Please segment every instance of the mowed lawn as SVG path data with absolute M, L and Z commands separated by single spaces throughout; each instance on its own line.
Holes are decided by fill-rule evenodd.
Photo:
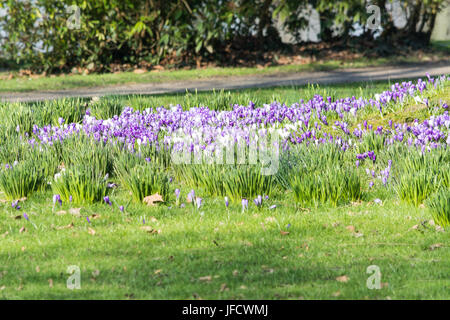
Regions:
M 181 190 L 180 202 L 187 204 L 184 208 L 176 207 L 173 197 L 169 203 L 152 206 L 133 203 L 128 192 L 120 186 L 111 193 L 112 206 L 102 203 L 91 205 L 52 204 L 52 190 L 35 193 L 20 204 L 21 210 L 12 209 L 11 201 L 0 200 L 0 298 L 5 299 L 450 299 L 450 230 L 435 225 L 428 207 L 408 205 L 400 200 L 392 189 L 378 184 L 359 201 L 337 207 L 302 208 L 295 204 L 292 192 L 279 193 L 265 201 L 262 208 L 257 208 L 250 198 L 248 209 L 243 212 L 241 202 L 233 202 L 227 209 L 222 197 L 209 197 L 201 187 L 194 192 L 204 200 L 199 210 L 185 200 L 190 188 L 181 181 L 173 181 Z M 324 88 L 313 87 L 249 90 L 229 93 L 225 92 L 147 97 L 102 97 L 103 106 L 112 110 L 128 105 L 141 108 L 180 103 L 189 106 L 204 104 L 224 110 L 229 102 L 248 103 L 249 99 L 261 104 L 284 98 L 287 103 L 311 98 L 314 93 L 339 97 L 363 95 L 369 97 L 389 87 L 388 82 L 331 86 Z M 385 125 L 388 120 L 402 121 L 410 117 L 424 119 L 428 116 L 421 110 L 407 108 L 380 118 L 375 111 L 360 118 Z M 80 289 L 68 289 L 69 266 L 79 266 L 81 273 Z M 373 267 L 381 272 L 380 289 L 369 289 L 374 274 Z M 435 100 L 450 100 L 449 86 Z M 1 192 L 0 199 L 6 199 Z M 118 206 L 124 206 L 123 213 Z
M 102 205 L 83 207 L 79 217 L 69 214 L 69 205 L 57 209 L 58 215 L 51 209 L 51 193 L 26 200 L 23 208 L 37 228 L 6 205 L 2 207 L 0 260 L 1 264 L 1 298 L 7 299 L 303 299 L 449 299 L 449 231 L 439 231 L 428 221 L 432 218 L 427 211 L 404 205 L 394 200 L 386 200 L 382 205 L 369 201 L 336 209 L 296 210 L 288 198 L 269 200 L 278 208 L 258 210 L 251 206 L 249 211 L 242 213 L 240 205 L 232 205 L 227 212 L 222 200 L 206 198 L 200 211 L 190 208 L 147 208 L 143 206 L 131 206 L 122 213 L 117 209 Z M 66 283 L 69 276 L 66 269 L 72 265 L 80 266 L 81 274 L 81 289 L 69 290 Z M 381 272 L 381 289 L 368 289 L 367 280 L 374 272 L 367 273 L 367 267 L 377 265 Z M 128 195 L 122 194 L 118 201 L 125 203 Z M 151 226 L 156 232 L 147 231 L 143 226 Z

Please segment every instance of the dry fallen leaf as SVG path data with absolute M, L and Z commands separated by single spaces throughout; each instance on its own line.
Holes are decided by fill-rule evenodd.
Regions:
M 49 287 L 52 288 L 53 288 L 53 280 L 51 279 L 48 280 L 49 284 Z
M 341 293 L 338 289 L 338 291 L 333 293 L 332 295 L 333 297 L 337 297 L 340 296 Z
M 73 222 L 68 225 L 64 226 L 56 227 L 57 230 L 68 229 L 69 229 L 74 227 L 74 223 Z
M 40 267 L 38 266 L 37 265 L 35 269 L 38 274 L 40 271 Z
M 150 226 L 141 226 L 140 229 L 145 231 L 151 234 L 157 234 L 161 233 L 161 230 L 158 230 L 154 229 Z
M 348 282 L 349 278 L 345 275 L 341 276 L 340 276 L 335 279 L 339 282 L 344 282 L 342 283 Z
M 88 233 L 92 235 L 95 235 L 96 233 L 96 231 L 94 229 L 90 228 L 88 228 Z
M 223 283 L 222 285 L 221 283 L 220 292 L 228 291 L 229 289 L 226 284 L 227 283 Z
M 237 271 L 239 270 L 233 270 L 233 273 L 232 271 L 233 276 L 237 276 L 239 272 Z
M 24 227 L 21 227 L 20 231 L 19 229 L 19 233 L 25 232 L 28 230 Z
M 58 215 L 65 215 L 67 212 L 63 210 L 61 210 L 55 213 Z
M 158 269 L 154 271 L 155 276 L 156 275 L 162 272 L 164 270 L 162 269 Z
M 69 213 L 75 216 L 79 217 L 80 215 L 81 208 L 70 208 L 69 211 Z
M 280 234 L 284 236 L 286 235 L 289 235 L 290 233 L 291 232 L 283 231 L 281 229 Z
M 157 204 L 156 203 L 160 202 L 164 202 L 162 196 L 157 193 L 152 195 L 151 195 L 144 198 L 143 201 L 145 203 L 149 206 L 153 206 Z
M 443 246 L 443 244 L 441 243 L 437 243 L 432 245 L 428 248 L 431 250 L 434 250 Z
M 198 280 L 203 281 L 208 281 L 208 282 L 212 280 L 212 276 L 208 275 L 208 276 L 199 277 Z
M 355 232 L 355 227 L 351 225 L 350 225 L 346 227 L 346 229 L 353 233 Z

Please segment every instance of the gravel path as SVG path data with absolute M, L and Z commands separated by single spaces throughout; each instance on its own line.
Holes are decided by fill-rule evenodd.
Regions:
M 417 64 L 380 67 L 345 69 L 330 71 L 317 72 L 289 73 L 273 75 L 214 78 L 202 80 L 195 80 L 175 82 L 120 85 L 104 87 L 93 87 L 64 90 L 54 90 L 17 93 L 0 93 L 0 101 L 21 102 L 37 101 L 70 97 L 89 97 L 109 95 L 144 94 L 151 94 L 184 92 L 188 89 L 202 91 L 216 89 L 237 89 L 259 87 L 286 86 L 296 85 L 341 83 L 409 78 L 425 77 L 427 72 L 432 75 L 450 74 L 450 61 L 443 61 Z

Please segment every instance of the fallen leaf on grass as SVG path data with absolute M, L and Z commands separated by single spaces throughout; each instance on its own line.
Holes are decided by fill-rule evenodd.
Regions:
M 158 230 L 154 229 L 150 226 L 144 226 L 140 227 L 140 229 L 146 231 L 148 233 L 153 234 L 157 234 L 161 233 L 161 230 Z
M 53 288 L 53 280 L 51 279 L 48 280 L 49 284 L 49 287 L 52 288 Z
M 199 277 L 198 280 L 203 281 L 211 282 L 210 281 L 212 280 L 212 276 L 208 275 L 208 276 Z
M 341 293 L 342 292 L 338 291 L 336 292 L 335 292 L 331 295 L 334 297 L 339 297 Z
M 92 235 L 95 235 L 96 233 L 96 231 L 94 229 L 90 228 L 88 228 L 88 233 Z
M 37 265 L 35 269 L 38 274 L 40 271 L 40 267 L 38 266 Z
M 226 284 L 227 283 L 223 283 L 222 285 L 221 283 L 220 292 L 228 291 L 229 289 Z
M 152 206 L 156 205 L 156 203 L 160 202 L 164 202 L 162 196 L 157 193 L 149 196 L 146 196 L 143 200 L 143 202 L 147 204 L 148 206 Z
M 443 232 L 444 231 L 443 227 L 442 227 L 438 225 L 435 227 L 435 230 L 438 232 Z
M 283 231 L 281 229 L 280 234 L 284 236 L 286 235 L 289 235 L 290 233 L 291 232 Z
M 363 233 L 358 233 L 360 232 L 352 234 L 357 238 L 364 236 L 363 235 Z
M 232 276 L 237 276 L 239 274 L 238 270 L 233 270 L 232 274 L 234 275 Z
M 156 275 L 162 272 L 164 270 L 162 269 L 158 269 L 154 271 L 155 276 Z
M 24 245 L 21 249 L 22 252 L 23 250 L 23 253 L 26 249 L 26 247 Z
M 437 243 L 432 245 L 429 247 L 429 250 L 433 251 L 434 250 L 443 246 L 443 244 L 441 243 Z
M 80 215 L 81 208 L 70 208 L 69 211 L 69 213 L 73 215 L 78 217 L 82 215 Z
M 350 225 L 346 227 L 346 229 L 353 233 L 355 232 L 355 227 L 351 225 Z
M 1 292 L 3 290 L 6 289 L 6 286 L 1 286 L 0 289 Z
M 63 215 L 67 214 L 67 212 L 63 210 L 61 210 L 55 213 L 58 215 Z
M 344 283 L 348 282 L 349 279 L 348 276 L 344 275 L 342 276 L 340 276 L 335 279 L 339 282 L 343 282 Z
M 269 273 L 273 273 L 274 271 L 274 269 L 273 268 L 269 268 L 268 266 L 263 265 L 261 266 L 263 270 L 264 271 Z
M 64 226 L 56 227 L 57 230 L 68 229 L 69 229 L 74 227 L 74 223 L 73 222 L 68 225 Z
M 22 228 L 19 230 L 19 233 L 22 233 L 27 231 L 28 230 L 24 227 L 20 227 Z

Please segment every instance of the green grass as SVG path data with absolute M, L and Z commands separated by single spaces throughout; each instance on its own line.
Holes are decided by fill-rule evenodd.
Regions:
M 204 198 L 201 209 L 195 209 L 184 200 L 191 188 L 184 181 L 175 179 L 171 186 L 171 203 L 150 207 L 133 201 L 129 191 L 120 186 L 109 194 L 113 204 L 70 205 L 66 202 L 53 208 L 51 188 L 31 194 L 21 205 L 21 211 L 13 209 L 5 194 L 0 191 L 0 299 L 308 299 L 449 299 L 450 229 L 437 228 L 432 222 L 432 212 L 428 206 L 415 206 L 399 200 L 392 185 L 387 188 L 378 183 L 369 191 L 364 180 L 362 200 L 356 203 L 342 204 L 335 208 L 325 204 L 305 210 L 295 204 L 293 191 L 277 192 L 259 210 L 249 198 L 249 210 L 242 212 L 240 201 L 231 204 L 227 211 L 222 197 L 210 197 L 207 189 L 195 188 L 196 195 Z M 388 88 L 387 82 L 376 82 L 316 87 L 295 87 L 255 89 L 227 92 L 148 96 L 105 97 L 90 108 L 103 116 L 117 110 L 117 106 L 129 105 L 139 109 L 179 103 L 186 107 L 205 104 L 217 109 L 226 109 L 228 102 L 248 103 L 251 99 L 260 105 L 278 99 L 289 104 L 311 98 L 314 93 L 339 97 L 352 95 L 369 97 Z M 401 121 L 412 117 L 422 119 L 429 116 L 428 112 L 410 103 L 386 111 L 383 117 L 376 111 L 361 115 L 358 122 L 368 119 L 374 124 L 385 125 L 389 119 Z M 68 277 L 67 268 L 73 265 L 79 266 L 81 273 L 81 290 L 69 290 L 66 285 Z M 366 285 L 368 277 L 367 268 L 372 265 L 380 267 L 382 288 L 370 290 Z M 68 148 L 66 164 L 90 161 L 90 152 Z M 22 151 L 9 140 L 5 143 L 10 151 L 1 152 L 2 160 Z M 186 203 L 185 209 L 175 206 L 173 188 L 182 188 L 181 202 Z M 449 85 L 431 101 L 450 100 Z M 382 169 L 392 154 L 380 152 L 377 163 Z M 407 170 L 396 165 L 403 154 L 397 154 L 393 166 L 395 173 Z M 3 104 L 4 112 L 14 112 L 15 104 Z M 349 278 L 345 283 L 335 279 L 343 276 Z M 61 103 L 71 105 L 67 102 L 54 102 L 49 110 Z M 347 165 L 353 165 L 353 158 L 344 160 Z M 58 112 L 50 118 L 57 122 Z M 118 182 L 118 177 L 112 175 L 111 181 Z M 378 198 L 383 201 L 380 205 L 373 202 Z M 365 168 L 361 167 L 358 173 L 364 175 Z M 123 213 L 118 209 L 121 205 L 126 206 Z M 68 112 L 62 106 L 59 112 Z M 22 216 L 27 213 L 29 222 Z
M 258 75 L 273 75 L 287 73 L 334 70 L 340 68 L 377 66 L 389 64 L 404 63 L 412 63 L 421 61 L 418 57 L 410 56 L 412 57 L 380 58 L 361 58 L 348 62 L 336 60 L 332 60 L 299 65 L 292 65 L 272 66 L 263 68 L 251 67 L 243 67 L 239 68 L 227 67 L 221 68 L 217 67 L 202 69 L 180 70 L 168 70 L 157 72 L 148 72 L 141 74 L 136 74 L 132 72 L 127 72 L 103 74 L 75 75 L 77 74 L 50 77 L 52 76 L 40 77 L 19 77 L 8 80 L 9 72 L 0 73 L 0 79 L 2 84 L 0 88 L 0 92 L 25 92 L 43 90 L 58 90 L 91 87 L 95 87 L 139 83 L 157 83 L 175 81 L 184 81 L 202 79 L 210 79 L 216 77 L 245 76 Z
M 333 209 L 324 208 L 310 211 L 296 211 L 290 201 L 272 200 L 279 207 L 274 210 L 263 209 L 259 212 L 254 206 L 242 215 L 239 206 L 232 206 L 227 213 L 221 199 L 205 199 L 201 212 L 193 212 L 191 208 L 180 209 L 163 207 L 153 208 L 132 205 L 123 213 L 106 205 L 83 207 L 79 218 L 69 214 L 59 215 L 51 211 L 51 193 L 30 198 L 23 206 L 23 211 L 27 212 L 36 227 L 23 219 L 15 218 L 19 213 L 3 205 L 0 226 L 2 245 L 0 251 L 0 288 L 0 297 L 6 299 L 195 299 L 297 299 L 301 297 L 309 299 L 448 299 L 450 251 L 448 245 L 450 236 L 448 232 L 439 232 L 425 222 L 432 218 L 426 210 L 407 206 L 391 200 L 380 206 L 370 202 Z M 389 284 L 378 291 L 366 288 L 367 277 L 366 270 L 369 265 L 378 265 L 382 274 L 381 282 Z M 81 268 L 81 289 L 72 291 L 66 288 L 67 268 L 72 264 Z M 160 234 L 151 234 L 141 229 L 144 216 L 148 226 L 160 230 Z M 88 224 L 84 216 L 95 214 L 99 216 Z M 126 203 L 129 197 L 122 193 L 117 203 Z M 349 278 L 348 282 L 340 282 L 335 279 L 344 275 Z M 438 243 L 443 245 L 431 251 L 431 246 Z M 88 228 L 95 230 L 95 236 L 89 233 Z M 18 232 L 21 227 L 27 228 L 25 232 Z M 59 229 L 72 223 L 73 227 Z M 63 206 L 61 210 L 68 211 L 69 207 Z M 211 276 L 211 281 L 200 279 Z M 49 278 L 53 283 L 53 287 L 49 287 Z M 280 231 L 289 231 L 283 236 Z
M 137 110 L 143 110 L 147 108 L 153 108 L 180 104 L 185 110 L 193 107 L 206 106 L 211 109 L 218 110 L 232 109 L 233 104 L 247 105 L 251 101 L 257 106 L 276 101 L 287 104 L 298 103 L 302 98 L 306 101 L 314 97 L 315 94 L 319 94 L 325 97 L 329 96 L 335 99 L 353 96 L 373 97 L 376 94 L 388 89 L 390 85 L 396 82 L 408 81 L 412 79 L 406 79 L 388 82 L 384 81 L 358 82 L 343 84 L 335 84 L 324 86 L 315 85 L 293 86 L 285 86 L 273 88 L 254 88 L 234 90 L 190 91 L 183 93 L 170 93 L 150 95 L 112 95 L 100 97 L 97 102 L 92 103 L 92 110 L 95 115 L 101 117 L 110 117 L 118 112 L 116 111 L 124 106 L 129 106 Z M 112 109 L 114 112 L 107 113 L 106 110 Z M 34 104 L 30 102 L 30 105 L 40 105 L 40 103 Z M 84 99 L 88 103 L 91 99 Z M 95 113 L 98 108 L 99 114 Z M 378 117 L 375 113 L 374 117 Z

